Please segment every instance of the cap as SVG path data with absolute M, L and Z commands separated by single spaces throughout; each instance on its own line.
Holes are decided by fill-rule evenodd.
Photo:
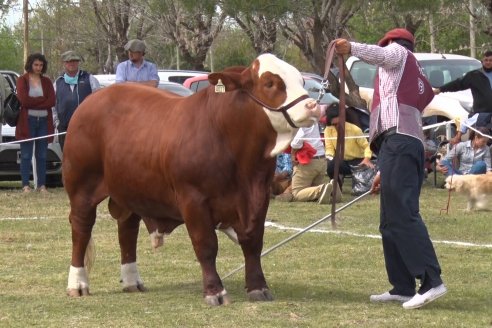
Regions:
M 383 47 L 387 45 L 390 40 L 397 39 L 403 39 L 408 41 L 414 44 L 415 40 L 413 34 L 408 31 L 407 29 L 401 28 L 396 28 L 387 32 L 384 36 L 378 43 L 379 46 Z
M 137 39 L 133 39 L 129 41 L 128 41 L 124 47 L 124 49 L 127 51 L 138 52 L 145 52 L 146 46 L 144 41 Z
M 83 60 L 81 56 L 76 53 L 75 51 L 70 50 L 68 51 L 67 51 L 62 54 L 61 55 L 61 59 L 63 62 L 74 61 L 81 61 Z

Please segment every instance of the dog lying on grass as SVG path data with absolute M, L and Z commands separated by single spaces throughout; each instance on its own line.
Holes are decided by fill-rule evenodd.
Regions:
M 445 187 L 450 190 L 467 195 L 468 199 L 467 212 L 475 209 L 483 209 L 486 205 L 486 197 L 492 194 L 492 173 L 473 175 L 455 175 L 447 177 Z

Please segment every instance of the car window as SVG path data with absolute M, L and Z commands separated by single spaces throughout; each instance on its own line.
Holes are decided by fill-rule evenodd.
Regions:
M 472 70 L 477 69 L 481 67 L 481 63 L 477 61 L 472 60 L 460 59 L 441 59 L 437 60 L 423 60 L 419 61 L 419 62 L 423 69 L 430 82 L 433 87 L 439 87 L 449 82 L 461 77 L 466 73 Z
M 443 59 L 423 60 L 418 60 L 425 74 L 433 87 L 439 87 L 462 76 L 466 73 L 470 71 L 481 67 L 481 63 L 475 60 L 461 59 L 449 59 L 441 58 Z M 351 67 L 350 72 L 357 85 L 361 87 L 373 88 L 373 84 L 376 73 L 376 67 L 359 60 L 360 61 L 355 61 Z
M 195 90 L 195 92 L 199 91 L 209 86 L 210 84 L 208 80 L 201 80 L 203 81 L 199 81 L 192 83 L 192 90 Z
M 372 88 L 373 86 L 374 79 L 376 75 L 376 66 L 368 64 L 362 61 L 357 61 L 353 63 L 350 71 L 351 75 L 358 86 L 363 87 Z
M 319 96 L 319 92 L 322 87 L 321 83 L 320 83 L 316 80 L 312 79 L 308 78 L 310 79 L 304 79 L 304 89 L 308 92 L 309 96 L 310 97 L 316 100 L 317 100 Z M 320 101 L 320 104 L 330 104 L 338 101 L 330 92 L 326 92 Z

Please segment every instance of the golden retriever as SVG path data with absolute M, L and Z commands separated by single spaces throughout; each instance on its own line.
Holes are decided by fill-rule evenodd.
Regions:
M 446 189 L 462 193 L 468 196 L 467 212 L 476 209 L 483 209 L 486 204 L 486 196 L 492 194 L 492 176 L 491 172 L 486 174 L 472 175 L 455 175 L 447 177 L 445 185 Z

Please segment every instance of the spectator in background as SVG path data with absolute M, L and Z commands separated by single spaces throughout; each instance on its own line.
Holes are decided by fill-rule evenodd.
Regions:
M 345 122 L 345 144 L 343 161 L 340 163 L 339 174 L 343 176 L 352 174 L 351 164 L 353 166 L 362 165 L 373 169 L 375 166 L 371 161 L 372 153 L 370 149 L 369 144 L 362 130 L 357 126 L 348 122 Z M 337 140 L 337 127 L 339 120 L 339 114 L 338 103 L 328 109 L 326 114 L 327 122 L 327 126 L 324 131 L 325 143 L 325 155 L 328 160 L 327 171 L 327 175 L 332 179 L 334 178 L 335 162 L 334 160 Z M 341 189 L 344 180 L 339 178 L 339 184 Z
M 61 56 L 64 68 L 64 73 L 56 79 L 54 86 L 56 97 L 55 113 L 56 115 L 55 122 L 59 132 L 66 132 L 71 118 L 77 108 L 84 99 L 100 87 L 99 83 L 95 77 L 87 72 L 79 69 L 79 65 L 83 58 L 75 52 L 70 50 L 65 52 Z M 65 134 L 59 134 L 59 143 L 63 151 L 65 138 Z
M 325 177 L 326 167 L 326 163 L 324 146 L 319 131 L 319 125 L 316 123 L 309 127 L 299 129 L 295 137 L 291 143 L 293 168 L 292 187 L 293 201 L 318 201 L 319 204 L 329 204 L 333 189 L 333 180 L 328 183 L 322 183 Z M 341 191 L 339 189 L 336 196 L 337 203 L 341 201 Z
M 115 83 L 120 83 L 129 82 L 138 83 L 154 87 L 158 87 L 159 78 L 156 65 L 144 59 L 146 46 L 143 40 L 135 39 L 128 41 L 124 48 L 128 53 L 129 59 L 118 64 L 116 72 L 116 79 Z
M 50 135 L 54 134 L 54 129 L 52 107 L 55 106 L 55 94 L 52 82 L 49 78 L 44 76 L 47 70 L 48 63 L 44 55 L 39 53 L 35 53 L 28 56 L 24 69 L 27 72 L 18 78 L 16 87 L 18 98 L 21 104 L 21 108 L 18 122 L 16 128 L 16 140 L 22 140 Z M 46 159 L 48 143 L 52 141 L 54 137 L 48 137 L 20 143 L 21 153 L 21 163 L 20 168 L 22 180 L 23 192 L 28 194 L 31 190 L 29 184 L 29 180 L 31 172 L 31 162 L 33 154 L 33 147 L 35 144 L 35 153 L 37 178 L 36 185 L 40 192 L 46 193 Z
M 482 61 L 482 68 L 468 72 L 463 76 L 438 88 L 434 89 L 434 93 L 438 94 L 442 92 L 452 92 L 470 89 L 473 97 L 473 110 L 469 117 L 462 122 L 460 129 L 454 137 L 448 141 L 453 145 L 460 143 L 462 135 L 466 133 L 469 126 L 473 126 L 477 127 L 488 126 L 490 129 L 492 118 L 492 51 L 489 50 L 484 53 Z
M 485 174 L 486 172 L 491 170 L 491 157 L 490 148 L 486 145 L 489 139 L 485 135 L 490 135 L 490 130 L 485 127 L 480 127 L 475 129 L 481 133 L 478 133 L 471 129 L 469 140 L 458 143 L 449 151 L 447 153 L 444 159 L 443 158 L 435 168 L 446 176 L 456 174 L 460 175 L 467 174 Z M 454 163 L 455 158 L 458 163 Z

